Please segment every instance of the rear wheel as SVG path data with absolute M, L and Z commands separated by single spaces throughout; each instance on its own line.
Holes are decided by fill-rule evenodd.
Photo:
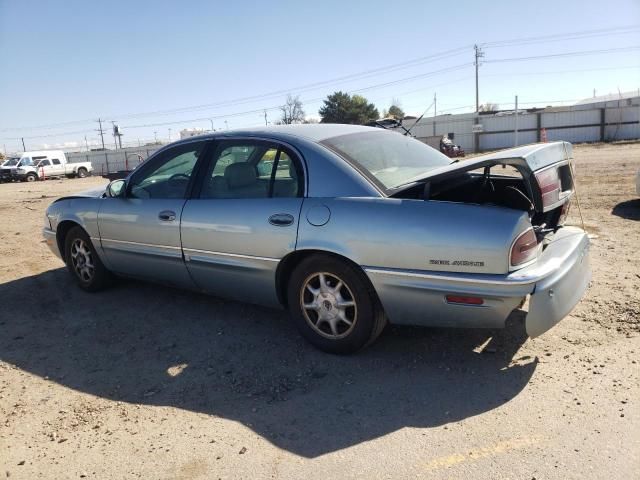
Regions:
M 98 291 L 108 286 L 111 281 L 111 274 L 102 263 L 95 250 L 88 235 L 80 226 L 71 229 L 67 234 L 65 240 L 65 259 L 68 269 L 76 280 L 78 284 L 83 290 L 91 292 Z
M 83 178 L 87 177 L 88 173 L 86 168 L 82 167 L 80 167 L 79 169 L 78 167 L 77 174 L 78 178 Z
M 373 342 L 379 335 L 386 324 L 385 315 L 375 292 L 363 272 L 341 260 L 330 256 L 316 255 L 305 260 L 294 270 L 289 281 L 288 292 L 288 303 L 290 311 L 301 334 L 316 347 L 329 353 L 352 353 Z

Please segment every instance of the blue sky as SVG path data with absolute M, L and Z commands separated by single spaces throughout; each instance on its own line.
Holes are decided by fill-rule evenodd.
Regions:
M 421 113 L 438 93 L 438 111 L 471 112 L 475 99 L 472 44 L 640 25 L 640 0 L 584 1 L 461 1 L 448 3 L 406 0 L 399 2 L 370 0 L 366 2 L 324 0 L 320 2 L 108 1 L 61 1 L 0 0 L 0 64 L 4 73 L 0 81 L 0 149 L 21 150 L 21 135 L 31 150 L 46 145 L 84 145 L 84 135 L 92 146 L 99 142 L 94 119 L 116 120 L 123 128 L 125 143 L 168 137 L 170 127 L 174 140 L 180 128 L 210 128 L 210 117 L 217 129 L 264 124 L 264 108 L 271 122 L 278 119 L 277 105 L 283 103 L 287 92 L 300 95 L 308 116 L 315 116 L 325 96 L 337 90 L 361 93 L 383 110 L 396 97 L 407 113 Z M 565 103 L 598 94 L 640 89 L 640 50 L 491 63 L 500 59 L 640 46 L 640 28 L 626 33 L 583 36 L 579 38 L 485 48 L 485 63 L 480 68 L 480 100 L 509 108 L 516 93 L 524 106 L 545 105 L 557 100 Z M 395 69 L 306 88 L 301 87 L 461 48 L 451 54 Z M 280 91 L 277 95 L 223 105 L 218 103 Z

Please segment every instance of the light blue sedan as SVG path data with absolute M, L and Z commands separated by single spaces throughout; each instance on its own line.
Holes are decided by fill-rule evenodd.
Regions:
M 580 228 L 563 226 L 574 191 L 570 143 L 533 144 L 457 163 L 416 139 L 387 130 L 356 126 L 319 124 L 232 131 L 191 138 L 165 146 L 123 180 L 115 180 L 104 190 L 57 199 L 46 211 L 44 236 L 52 251 L 62 259 L 81 288 L 92 293 L 106 287 L 117 274 L 193 289 L 240 301 L 288 308 L 301 333 L 314 345 L 328 352 L 351 353 L 374 341 L 387 323 L 455 327 L 503 327 L 508 315 L 529 300 L 526 327 L 530 336 L 540 335 L 566 316 L 584 294 L 590 278 L 587 235 Z

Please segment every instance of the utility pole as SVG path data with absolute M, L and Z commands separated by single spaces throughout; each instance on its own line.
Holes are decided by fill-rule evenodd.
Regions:
M 209 120 L 211 124 L 211 130 L 212 132 L 215 131 L 214 127 L 214 123 L 212 119 L 210 117 Z
M 168 128 L 169 140 L 170 143 L 171 141 L 171 133 L 172 129 L 170 128 Z
M 159 143 L 158 142 L 157 135 L 157 131 L 154 131 L 154 134 L 155 144 Z
M 103 152 L 105 150 L 105 146 L 104 141 L 102 124 L 102 120 L 100 118 L 96 121 L 99 123 L 99 129 L 96 131 L 99 131 L 101 138 Z
M 268 124 L 267 117 L 267 112 L 265 108 L 264 112 L 265 126 L 269 125 Z
M 26 149 L 24 141 L 24 137 L 21 137 L 23 147 L 23 151 L 27 152 L 26 151 Z
M 518 139 L 518 97 L 516 94 L 515 99 L 515 146 L 519 146 Z
M 97 130 L 100 134 L 102 146 L 102 149 L 104 153 L 105 157 L 105 164 L 107 173 L 109 173 L 109 169 L 108 154 L 105 147 L 103 129 L 102 125 L 102 121 L 99 117 L 97 121 L 99 124 L 99 129 Z
M 433 123 L 433 134 L 435 137 L 436 133 L 436 122 L 435 118 L 437 113 L 437 100 L 436 93 L 434 93 L 434 98 L 433 102 L 434 106 L 434 111 L 433 118 L 434 116 Z
M 87 152 L 89 151 L 89 148 L 86 135 L 84 136 L 85 144 Z
M 480 58 L 484 57 L 484 53 L 480 47 L 476 44 L 474 45 L 475 57 L 474 66 L 475 64 L 475 76 L 476 98 L 476 113 L 480 112 L 479 111 L 479 88 L 478 77 L 479 59 Z
M 227 131 L 229 129 L 227 120 L 225 120 L 225 123 L 224 121 L 226 128 Z

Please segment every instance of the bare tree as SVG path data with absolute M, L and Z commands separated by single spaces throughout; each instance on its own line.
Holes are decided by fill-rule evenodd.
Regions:
M 286 98 L 286 103 L 280 107 L 282 114 L 281 119 L 279 123 L 283 124 L 287 124 L 302 123 L 304 120 L 304 112 L 302 103 L 299 98 L 299 96 L 294 97 L 290 94 Z
M 494 103 L 486 103 L 479 106 L 479 112 L 494 112 L 499 110 L 499 105 Z

